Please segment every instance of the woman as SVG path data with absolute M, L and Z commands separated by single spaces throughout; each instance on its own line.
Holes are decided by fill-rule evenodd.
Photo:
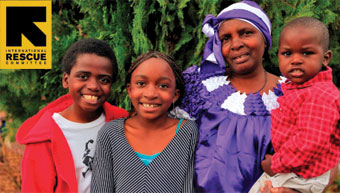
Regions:
M 262 173 L 261 163 L 266 153 L 270 153 L 272 149 L 270 142 L 270 110 L 278 107 L 276 100 L 280 92 L 279 86 L 280 78 L 266 71 L 262 63 L 264 53 L 270 49 L 272 41 L 271 34 L 271 24 L 266 14 L 254 1 L 243 1 L 231 5 L 220 12 L 217 17 L 208 14 L 203 23 L 203 32 L 210 38 L 206 44 L 200 69 L 196 66 L 191 67 L 184 72 L 186 83 L 186 96 L 183 101 L 182 108 L 195 118 L 199 126 L 200 135 L 196 153 L 195 171 L 196 175 L 197 191 L 210 192 L 247 192 Z

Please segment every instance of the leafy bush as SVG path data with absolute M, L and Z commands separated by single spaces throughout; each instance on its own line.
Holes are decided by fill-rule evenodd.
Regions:
M 217 0 L 180 0 L 176 1 L 162 0 L 117 0 L 113 1 L 99 0 L 77 0 L 73 1 L 63 0 L 53 0 L 52 33 L 52 42 L 53 68 L 49 70 L 0 70 L 0 88 L 1 92 L 0 99 L 0 108 L 8 112 L 11 117 L 20 122 L 31 116 L 48 103 L 67 92 L 62 88 L 61 81 L 62 74 L 60 68 L 61 60 L 67 48 L 77 40 L 89 37 L 97 38 L 107 41 L 115 51 L 119 68 L 119 80 L 113 86 L 110 102 L 124 108 L 128 108 L 128 101 L 124 86 L 124 77 L 129 66 L 137 56 L 150 49 L 158 50 L 172 55 L 183 69 L 194 64 L 199 65 L 205 43 L 207 39 L 201 31 L 201 24 L 206 14 L 215 14 L 235 1 Z M 311 16 L 321 20 L 328 26 L 331 36 L 331 48 L 335 54 L 330 65 L 334 71 L 334 80 L 337 86 L 340 87 L 340 67 L 339 44 L 340 32 L 339 1 L 335 0 L 318 1 L 314 0 L 283 0 L 279 1 L 267 0 L 256 1 L 265 9 L 272 22 L 273 46 L 269 53 L 270 57 L 265 59 L 264 64 L 267 70 L 279 75 L 277 56 L 279 34 L 284 24 L 297 17 L 304 16 Z

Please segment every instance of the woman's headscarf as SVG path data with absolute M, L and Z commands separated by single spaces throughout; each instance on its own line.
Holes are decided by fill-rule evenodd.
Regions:
M 267 50 L 269 50 L 272 44 L 271 29 L 271 22 L 266 14 L 259 5 L 252 1 L 245 0 L 241 2 L 235 3 L 222 10 L 216 17 L 210 14 L 207 15 L 204 20 L 202 26 L 202 31 L 210 38 L 207 42 L 203 54 L 203 58 L 201 64 L 201 69 L 204 73 L 206 78 L 212 75 L 224 75 L 226 66 L 225 65 L 225 61 L 221 49 L 221 42 L 219 38 L 218 33 L 219 27 L 222 21 L 230 19 L 239 19 L 249 23 L 259 30 L 263 35 L 265 39 L 267 46 Z

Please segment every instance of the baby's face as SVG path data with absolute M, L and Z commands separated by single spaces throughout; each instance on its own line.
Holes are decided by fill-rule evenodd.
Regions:
M 325 52 L 322 46 L 321 41 L 321 33 L 317 30 L 309 29 L 301 27 L 288 27 L 283 30 L 280 37 L 280 42 L 278 55 L 280 68 L 281 73 L 286 77 L 293 82 L 300 84 L 305 82 L 314 77 L 321 69 L 324 64 L 324 66 L 328 65 L 329 60 L 327 60 L 327 51 Z

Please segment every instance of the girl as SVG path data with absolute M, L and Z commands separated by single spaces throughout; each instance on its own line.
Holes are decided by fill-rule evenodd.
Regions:
M 169 116 L 169 112 L 175 105 L 179 104 L 184 93 L 184 86 L 183 77 L 180 70 L 174 60 L 170 57 L 162 53 L 155 51 L 151 51 L 138 57 L 129 70 L 126 79 L 127 92 L 134 108 L 132 115 L 127 119 L 121 119 L 110 122 L 103 127 L 99 133 L 93 169 L 91 192 L 193 192 L 193 180 L 194 152 L 197 140 L 197 127 L 194 121 L 173 118 Z

